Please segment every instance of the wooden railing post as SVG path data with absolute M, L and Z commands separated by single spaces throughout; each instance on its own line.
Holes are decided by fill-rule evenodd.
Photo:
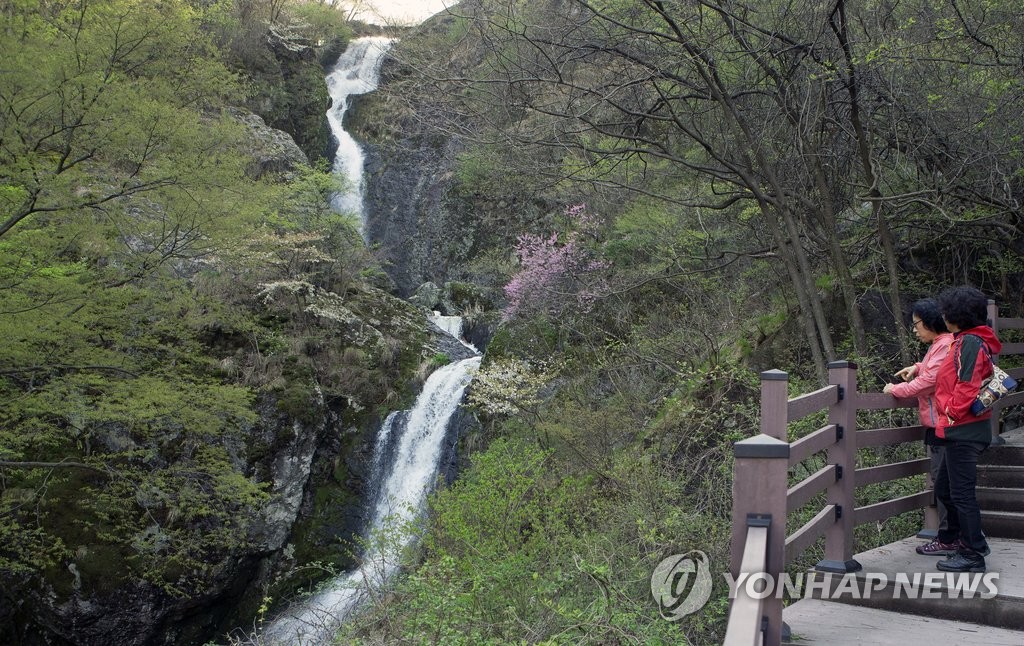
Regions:
M 842 573 L 859 571 L 862 567 L 853 557 L 853 536 L 855 512 L 856 402 L 857 387 L 856 364 L 844 360 L 828 363 L 829 383 L 839 387 L 839 400 L 829 408 L 829 423 L 837 425 L 837 433 L 841 428 L 842 438 L 829 448 L 827 454 L 828 463 L 836 466 L 836 481 L 827 488 L 827 502 L 835 505 L 837 519 L 835 523 L 825 531 L 825 558 L 816 565 L 816 570 Z
M 916 535 L 917 538 L 929 540 L 936 538 L 938 534 L 939 524 L 939 518 L 937 506 L 937 500 L 934 496 L 935 483 L 929 467 L 926 477 L 927 489 L 933 492 L 933 496 L 932 500 L 924 509 L 924 521 L 923 528 Z M 931 448 L 926 445 L 925 448 L 926 457 L 931 458 Z
M 761 433 L 788 443 L 787 423 L 788 419 L 788 373 L 778 370 L 769 370 L 761 373 Z
M 765 570 L 776 582 L 784 569 L 787 508 L 787 480 L 789 453 L 789 443 L 764 434 L 734 444 L 735 455 L 733 489 L 733 516 L 730 569 L 734 577 L 739 576 L 748 526 L 748 517 L 754 515 L 770 519 Z M 782 638 L 782 599 L 773 594 L 764 600 L 763 610 L 768 623 L 765 646 L 778 646 Z
M 1005 444 L 1005 440 L 1000 436 L 1001 426 L 1001 415 L 999 409 L 995 409 L 990 420 L 991 438 L 991 445 L 998 445 Z M 989 298 L 987 308 L 988 324 L 998 336 L 999 321 L 998 318 L 998 307 L 995 300 Z M 998 355 L 993 355 L 993 361 L 998 363 Z

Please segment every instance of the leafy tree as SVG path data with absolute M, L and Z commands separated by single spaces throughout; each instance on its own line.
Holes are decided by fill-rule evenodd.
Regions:
M 506 318 L 540 314 L 555 318 L 569 310 L 587 311 L 595 299 L 600 298 L 601 286 L 600 270 L 606 267 L 604 262 L 596 259 L 586 245 L 586 237 L 596 232 L 596 220 L 585 211 L 585 204 L 567 208 L 566 213 L 573 229 L 561 243 L 556 234 L 546 237 L 527 233 L 520 235 L 515 250 L 521 267 L 504 288 L 508 303 L 505 314 Z

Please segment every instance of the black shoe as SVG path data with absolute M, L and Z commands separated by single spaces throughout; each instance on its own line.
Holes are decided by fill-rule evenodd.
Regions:
M 945 560 L 937 562 L 937 569 L 949 572 L 986 572 L 986 566 L 984 557 L 978 552 L 962 550 L 955 555 L 951 556 Z

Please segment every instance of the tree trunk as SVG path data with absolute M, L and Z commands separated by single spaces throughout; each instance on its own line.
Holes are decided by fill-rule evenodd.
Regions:
M 865 327 L 859 308 L 852 274 L 839 238 L 837 219 L 831 202 L 828 198 L 828 184 L 819 160 L 815 159 L 814 164 L 815 179 L 822 202 L 819 210 L 833 265 L 846 306 L 855 349 L 859 356 L 866 356 L 868 352 L 865 334 Z
M 888 293 L 892 315 L 896 326 L 900 347 L 901 358 L 905 365 L 912 361 L 909 334 L 903 322 L 901 290 L 899 280 L 899 266 L 896 256 L 894 239 L 882 208 L 881 192 L 879 188 L 879 178 L 875 172 L 872 162 L 867 130 L 862 120 L 859 102 L 859 90 L 852 50 L 847 33 L 847 22 L 845 10 L 845 0 L 838 0 L 833 17 L 829 22 L 843 50 L 846 66 L 846 88 L 850 98 L 850 120 L 857 142 L 857 149 L 872 206 L 872 215 L 883 251 L 883 261 L 889 277 Z M 837 25 L 835 15 L 840 19 Z

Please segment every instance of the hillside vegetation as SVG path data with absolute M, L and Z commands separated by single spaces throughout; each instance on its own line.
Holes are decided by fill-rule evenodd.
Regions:
M 86 0 L 5 3 L 0 13 L 0 338 L 0 641 L 7 643 L 189 643 L 212 636 L 251 583 L 257 602 L 272 575 L 295 564 L 288 557 L 345 562 L 340 542 L 356 530 L 360 482 L 346 468 L 348 453 L 377 416 L 412 396 L 425 334 L 421 313 L 380 290 L 388 284 L 364 246 L 351 216 L 332 213 L 327 199 L 339 186 L 319 162 L 311 165 L 290 137 L 237 106 L 256 108 L 319 154 L 327 141 L 317 138 L 327 106 L 322 69 L 310 44 L 322 41 L 340 49 L 351 32 L 329 9 L 282 3 Z M 303 544 L 281 555 L 302 506 L 308 516 L 319 478 L 318 499 L 332 503 L 334 513 L 302 528 Z M 313 126 L 302 125 L 303 113 L 315 114 Z
M 388 115 L 366 133 L 386 160 L 424 155 L 424 173 L 444 195 L 432 198 L 464 258 L 448 270 L 450 278 L 477 282 L 502 306 L 502 318 L 470 397 L 485 427 L 463 443 L 470 462 L 456 485 L 435 495 L 412 571 L 343 636 L 364 643 L 720 643 L 727 604 L 721 576 L 709 607 L 674 624 L 662 619 L 650 594 L 650 576 L 660 559 L 694 549 L 707 551 L 715 573 L 727 570 L 731 495 L 731 443 L 757 430 L 758 370 L 783 368 L 801 393 L 818 387 L 828 360 L 851 359 L 859 363 L 861 389 L 878 390 L 895 369 L 921 355 L 907 333 L 905 313 L 913 300 L 952 284 L 973 283 L 998 301 L 1003 316 L 1021 315 L 1024 88 L 1024 12 L 1012 2 L 682 2 L 595 0 L 499 1 L 467 0 L 403 38 L 384 67 L 386 82 L 360 113 Z M 858 550 L 916 532 L 921 518 L 913 514 L 858 532 Z M 890 498 L 905 482 L 863 495 Z M 864 419 L 876 427 L 902 420 Z M 467 308 L 471 321 L 488 318 Z M 865 452 L 862 465 L 881 458 Z

